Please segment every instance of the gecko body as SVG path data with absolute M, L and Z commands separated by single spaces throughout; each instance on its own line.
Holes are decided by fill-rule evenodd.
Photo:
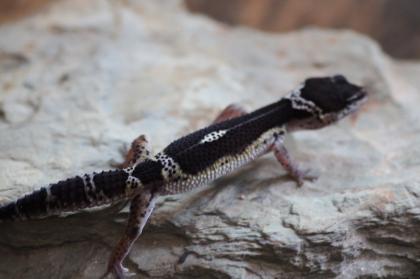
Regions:
M 362 87 L 350 83 L 341 75 L 328 77 L 310 78 L 286 96 L 276 102 L 249 113 L 237 105 L 230 105 L 221 113 L 211 125 L 183 137 L 173 142 L 156 155 L 152 155 L 149 141 L 143 134 L 134 140 L 121 168 L 104 172 L 81 175 L 44 187 L 0 208 L 0 221 L 9 220 L 38 218 L 124 200 L 131 200 L 127 229 L 111 255 L 106 275 L 112 272 L 120 279 L 128 273 L 122 264 L 133 243 L 138 237 L 151 214 L 158 196 L 182 193 L 208 183 L 231 172 L 265 154 L 271 152 L 300 186 L 306 178 L 312 180 L 317 178 L 305 170 L 301 170 L 290 157 L 283 143 L 285 134 L 292 131 L 307 129 L 318 129 L 333 123 L 356 110 L 366 99 L 366 94 Z

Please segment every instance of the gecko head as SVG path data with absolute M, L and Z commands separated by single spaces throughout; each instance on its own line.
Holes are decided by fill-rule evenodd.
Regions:
M 353 84 L 347 81 L 345 77 L 341 75 L 337 75 L 329 77 L 309 78 L 297 89 L 285 98 L 290 100 L 295 117 L 291 122 L 291 129 L 315 129 L 324 127 L 331 123 L 335 122 L 355 111 L 366 101 L 367 97 L 366 93 L 362 87 Z

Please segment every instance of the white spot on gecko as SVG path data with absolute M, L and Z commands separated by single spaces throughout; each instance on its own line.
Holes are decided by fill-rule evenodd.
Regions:
M 227 130 L 218 130 L 220 131 L 215 131 L 208 134 L 204 136 L 204 137 L 200 142 L 201 144 L 218 140 L 226 134 Z

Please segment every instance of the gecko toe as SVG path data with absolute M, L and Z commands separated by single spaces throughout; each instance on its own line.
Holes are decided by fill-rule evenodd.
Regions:
M 315 182 L 318 179 L 319 175 L 311 170 L 312 169 L 304 169 L 302 170 L 298 170 L 297 173 L 293 174 L 292 176 L 298 185 L 298 187 L 300 187 L 304 185 L 305 181 Z
M 125 279 L 129 277 L 131 277 L 135 275 L 135 273 L 130 272 L 128 268 L 126 268 L 121 264 L 115 264 L 113 268 L 113 272 L 116 278 L 119 279 Z
M 133 276 L 137 274 L 134 273 L 129 271 L 129 269 L 124 267 L 121 263 L 116 263 L 109 267 L 105 274 L 100 277 L 100 279 L 110 278 L 125 279 Z M 112 278 L 111 275 L 114 275 Z

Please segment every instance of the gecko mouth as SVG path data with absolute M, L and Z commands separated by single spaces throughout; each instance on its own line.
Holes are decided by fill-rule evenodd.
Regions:
M 354 102 L 358 103 L 360 101 L 365 101 L 367 99 L 367 95 L 366 91 L 362 88 L 354 94 L 349 98 L 346 100 L 353 103 Z
M 368 100 L 367 93 L 362 87 L 361 90 L 358 91 L 352 96 L 348 99 L 346 100 L 350 102 L 350 104 L 340 113 L 339 117 L 340 119 L 345 116 L 354 112 L 364 103 Z

